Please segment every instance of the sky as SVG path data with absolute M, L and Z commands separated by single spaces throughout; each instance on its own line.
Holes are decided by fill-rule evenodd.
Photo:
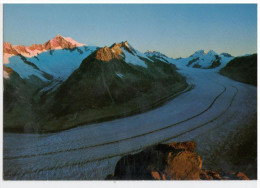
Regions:
M 136 5 L 124 4 L 54 4 L 4 4 L 4 41 L 16 45 L 27 45 L 44 43 L 57 35 L 58 33 L 65 37 L 70 37 L 79 42 L 87 45 L 104 46 L 109 46 L 116 42 L 127 41 L 136 49 L 142 52 L 149 50 L 154 50 L 159 51 L 172 58 L 182 57 L 186 57 L 201 49 L 208 51 L 213 50 L 218 53 L 227 52 L 235 56 L 253 53 L 257 52 L 257 4 L 160 4 L 140 4 Z

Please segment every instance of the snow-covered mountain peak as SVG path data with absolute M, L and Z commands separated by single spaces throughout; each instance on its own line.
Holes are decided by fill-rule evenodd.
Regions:
M 194 54 L 190 55 L 194 57 L 197 56 L 201 56 L 207 54 L 207 51 L 203 50 L 200 50 L 196 51 Z
M 150 57 L 156 56 L 159 57 L 168 57 L 166 55 L 160 52 L 152 50 L 148 50 L 145 52 L 145 56 L 146 55 Z
M 183 65 L 194 68 L 213 69 L 218 68 L 218 69 L 226 65 L 233 57 L 229 54 L 219 54 L 212 50 L 210 50 L 207 52 L 204 50 L 199 50 L 190 56 L 186 58 L 178 59 L 176 59 L 176 63 L 180 65 Z
M 52 39 L 43 44 L 44 48 L 47 50 L 52 49 L 50 50 L 57 49 L 71 48 L 83 46 L 84 44 L 79 43 L 73 40 L 72 38 L 68 37 L 64 37 L 59 34 Z
M 189 57 L 200 57 L 209 56 L 213 56 L 218 55 L 215 51 L 211 50 L 207 51 L 203 50 L 199 50 L 197 51 Z
M 215 51 L 211 50 L 206 53 L 208 55 L 218 55 Z
M 225 57 L 233 57 L 231 54 L 224 52 L 219 55 L 221 55 Z
M 66 49 L 64 48 L 72 49 L 78 47 L 84 46 L 84 44 L 79 43 L 69 37 L 64 37 L 59 34 L 52 39 L 48 41 L 43 44 L 34 44 L 30 46 L 18 45 L 13 45 L 8 42 L 4 42 L 3 46 L 4 58 L 4 64 L 9 63 L 9 58 L 13 56 L 19 55 L 19 54 L 25 57 L 31 57 L 38 56 L 40 53 L 45 52 L 49 50 L 60 49 Z
M 147 50 L 144 54 L 149 57 L 153 59 L 155 58 L 155 59 L 168 63 L 173 63 L 176 61 L 172 58 L 170 58 L 164 54 L 160 52 L 152 50 Z

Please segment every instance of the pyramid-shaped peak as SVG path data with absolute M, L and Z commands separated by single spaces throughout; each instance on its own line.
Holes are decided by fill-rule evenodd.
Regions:
M 64 38 L 59 32 L 54 38 Z
M 58 33 L 53 39 L 50 40 L 61 39 L 65 39 L 65 37 L 64 37 Z
M 116 46 L 117 45 L 121 48 L 128 51 L 129 52 L 133 54 L 136 53 L 135 49 L 127 42 L 129 41 L 124 41 L 122 42 L 117 44 L 116 42 Z
M 72 39 L 73 38 L 68 37 L 64 37 L 59 34 L 57 34 L 54 38 L 50 40 L 45 43 L 44 42 L 44 47 L 46 50 L 51 49 L 56 49 L 73 48 L 83 46 L 84 44 L 79 43 Z

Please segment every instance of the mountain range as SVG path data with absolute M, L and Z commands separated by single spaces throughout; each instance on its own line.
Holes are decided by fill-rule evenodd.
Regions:
M 64 37 L 58 34 L 57 36 L 43 44 L 36 44 L 29 46 L 22 46 L 12 45 L 6 41 L 4 44 L 4 63 L 3 67 L 4 85 L 4 131 L 33 132 L 49 132 L 58 131 L 89 123 L 107 120 L 125 116 L 146 111 L 167 101 L 183 90 L 188 87 L 185 77 L 178 73 L 176 65 L 194 68 L 211 69 L 224 67 L 233 57 L 227 53 L 218 54 L 212 50 L 208 52 L 200 50 L 188 57 L 175 59 L 168 57 L 162 53 L 150 50 L 144 53 L 142 53 L 130 45 L 127 41 L 103 47 L 89 46 L 79 43 L 68 37 Z
M 201 50 L 196 51 L 195 53 L 186 58 L 178 58 L 176 59 L 170 58 L 163 54 L 159 52 L 149 50 L 144 54 L 151 58 L 154 58 L 162 61 L 179 65 L 186 65 L 186 66 L 194 68 L 211 69 L 219 67 L 224 67 L 228 62 L 234 58 L 234 57 L 227 53 L 223 53 L 219 54 L 212 50 L 209 51 Z
M 4 63 L 8 63 L 9 56 L 10 57 L 15 56 L 19 54 L 25 57 L 33 57 L 38 55 L 43 52 L 45 52 L 49 50 L 62 49 L 66 48 L 70 49 L 74 49 L 72 48 L 83 46 L 84 44 L 79 43 L 73 40 L 72 38 L 68 37 L 62 37 L 59 33 L 57 36 L 52 39 L 48 41 L 43 44 L 34 44 L 30 46 L 18 45 L 12 45 L 8 42 L 4 42 L 3 46 L 4 58 Z

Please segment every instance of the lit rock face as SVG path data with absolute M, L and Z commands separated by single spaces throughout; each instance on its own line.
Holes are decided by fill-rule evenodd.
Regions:
M 212 170 L 202 169 L 202 160 L 200 156 L 195 153 L 196 146 L 195 142 L 188 141 L 186 142 L 177 142 L 166 144 L 161 144 L 150 147 L 136 154 L 124 156 L 117 162 L 114 173 L 113 175 L 108 175 L 106 179 L 109 180 L 250 180 L 245 174 L 241 172 L 219 173 Z
M 133 55 L 137 54 L 136 53 L 136 51 L 129 45 L 127 41 L 119 43 L 114 43 L 113 45 L 109 47 L 105 46 L 104 48 L 99 49 L 96 53 L 96 59 L 98 60 L 105 61 L 109 61 L 113 59 L 124 59 L 122 58 L 126 55 L 123 54 L 123 50 L 125 50 L 129 53 Z
M 107 177 L 112 179 L 133 180 L 195 180 L 199 180 L 202 167 L 202 160 L 200 156 L 194 153 L 195 148 L 196 146 L 194 142 L 186 142 L 182 143 L 161 144 L 154 146 L 148 148 L 139 153 L 133 155 L 129 155 L 124 157 L 119 160 L 115 168 L 114 176 Z

